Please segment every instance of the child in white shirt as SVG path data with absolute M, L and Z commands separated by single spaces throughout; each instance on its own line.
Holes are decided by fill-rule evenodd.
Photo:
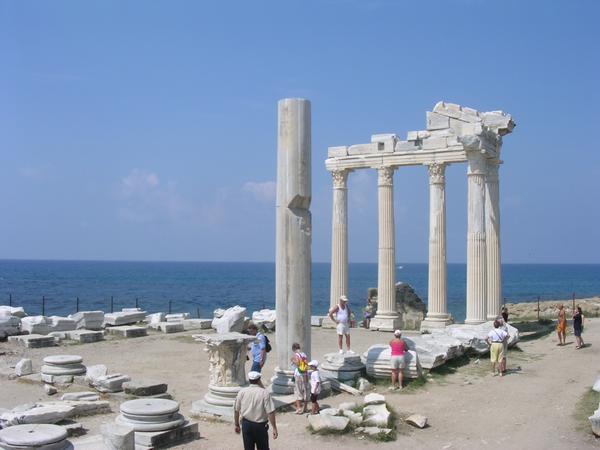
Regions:
M 311 393 L 310 397 L 311 403 L 311 412 L 313 415 L 319 413 L 320 407 L 317 400 L 322 388 L 322 383 L 319 371 L 318 370 L 318 361 L 314 360 L 309 362 L 309 367 L 311 371 L 310 376 L 310 383 Z

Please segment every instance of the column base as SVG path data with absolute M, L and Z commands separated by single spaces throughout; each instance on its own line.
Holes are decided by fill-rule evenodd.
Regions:
M 402 322 L 402 318 L 398 315 L 393 316 L 391 315 L 382 315 L 376 316 L 370 320 L 370 324 L 369 329 L 375 331 L 394 331 L 401 328 Z
M 445 327 L 454 323 L 453 319 L 449 314 L 444 317 L 440 316 L 441 317 L 428 317 L 421 322 L 420 331 L 427 331 L 435 329 L 441 329 Z
M 466 319 L 464 323 L 470 325 L 476 325 L 481 324 L 486 322 L 486 320 L 484 319 Z
M 277 366 L 275 369 L 275 375 L 271 379 L 271 391 L 275 394 L 287 395 L 294 393 L 294 384 L 293 372 L 289 370 L 280 370 Z
M 327 317 L 324 317 L 321 324 L 321 328 L 330 329 L 335 329 L 337 325 L 334 321 L 333 322 L 329 316 L 325 316 Z

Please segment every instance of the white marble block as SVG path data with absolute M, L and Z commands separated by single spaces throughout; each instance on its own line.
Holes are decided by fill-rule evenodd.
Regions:
M 212 322 L 212 328 L 216 330 L 217 333 L 222 334 L 232 332 L 239 332 L 243 331 L 245 322 L 246 308 L 239 306 L 235 306 L 225 310 L 219 309 L 215 310 L 214 314 L 214 318 Z

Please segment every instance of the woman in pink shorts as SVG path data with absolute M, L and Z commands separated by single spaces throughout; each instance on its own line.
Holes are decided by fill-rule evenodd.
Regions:
M 391 380 L 392 384 L 390 387 L 391 390 L 402 389 L 403 371 L 405 365 L 404 356 L 406 349 L 406 344 L 401 338 L 401 331 L 397 329 L 394 333 L 395 338 L 391 340 L 389 344 L 391 349 L 391 357 L 390 361 L 391 365 Z

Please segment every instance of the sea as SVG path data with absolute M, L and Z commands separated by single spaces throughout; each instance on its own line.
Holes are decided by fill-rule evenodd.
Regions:
M 29 315 L 67 315 L 79 310 L 102 310 L 109 312 L 137 306 L 149 312 L 188 312 L 193 317 L 212 317 L 213 309 L 242 305 L 252 311 L 275 307 L 275 264 L 250 262 L 157 262 L 91 261 L 0 260 L 0 305 L 23 306 Z M 503 296 L 506 302 L 531 302 L 548 299 L 586 298 L 600 294 L 600 264 L 502 264 Z M 368 288 L 377 286 L 377 263 L 349 263 L 349 297 L 356 310 L 363 307 L 366 302 Z M 466 264 L 448 264 L 448 309 L 455 319 L 461 321 L 465 319 Z M 312 268 L 312 315 L 326 314 L 329 304 L 330 263 L 313 263 Z M 397 263 L 396 280 L 409 283 L 423 300 L 427 302 L 427 263 Z

